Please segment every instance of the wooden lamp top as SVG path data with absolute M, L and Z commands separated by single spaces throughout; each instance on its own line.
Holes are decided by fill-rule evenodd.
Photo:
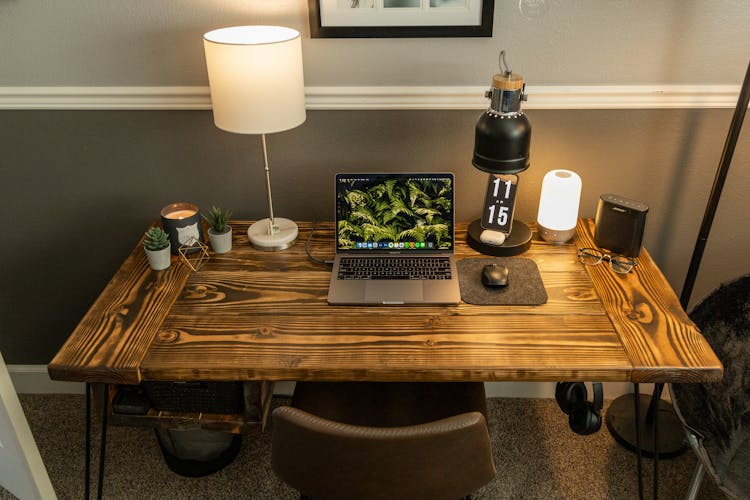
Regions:
M 522 75 L 507 72 L 500 74 L 494 74 L 492 81 L 492 87 L 500 89 L 504 91 L 513 91 L 522 90 L 524 82 Z

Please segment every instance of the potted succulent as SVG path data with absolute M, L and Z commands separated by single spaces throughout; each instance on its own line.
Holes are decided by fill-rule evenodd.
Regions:
M 150 228 L 145 234 L 144 246 L 148 261 L 152 269 L 157 270 L 167 269 L 171 265 L 170 243 L 167 233 L 160 227 L 155 227 Z
M 231 215 L 231 211 L 222 209 L 212 206 L 207 215 L 204 216 L 210 226 L 208 232 L 210 243 L 212 248 L 215 253 L 220 254 L 226 253 L 230 251 L 232 247 L 232 230 L 228 223 L 229 219 Z

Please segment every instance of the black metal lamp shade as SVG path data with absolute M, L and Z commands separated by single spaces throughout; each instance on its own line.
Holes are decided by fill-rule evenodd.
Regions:
M 496 113 L 490 108 L 478 120 L 475 131 L 475 143 L 472 164 L 477 168 L 488 173 L 503 174 L 515 174 L 525 171 L 529 166 L 529 157 L 531 130 L 531 126 L 525 114 L 521 113 L 509 115 Z

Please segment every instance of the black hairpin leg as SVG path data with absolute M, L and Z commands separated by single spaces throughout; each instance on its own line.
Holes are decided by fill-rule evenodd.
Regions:
M 654 407 L 653 413 L 654 439 L 654 447 L 653 492 L 653 496 L 654 500 L 658 499 L 659 459 L 659 419 L 658 402 L 660 401 L 664 383 L 656 383 L 654 388 L 653 399 L 655 403 L 651 405 Z
M 640 415 L 641 449 L 642 457 L 654 458 L 653 438 L 655 417 L 658 411 L 660 424 L 659 441 L 659 458 L 671 458 L 679 456 L 687 449 L 682 425 L 669 402 L 653 397 L 653 394 L 640 394 L 640 408 L 649 409 Z M 605 419 L 608 431 L 619 444 L 632 451 L 636 451 L 635 415 L 634 410 L 633 393 L 617 397 L 608 407 Z
M 85 491 L 84 496 L 85 500 L 89 500 L 90 496 L 90 472 L 91 450 L 91 384 L 86 381 L 85 388 L 85 476 L 84 487 Z
M 101 500 L 103 493 L 104 467 L 105 463 L 106 443 L 106 434 L 107 432 L 109 403 L 108 398 L 109 384 L 103 383 L 102 402 L 101 440 L 99 462 L 97 499 Z
M 643 500 L 644 496 L 643 489 L 642 464 L 641 435 L 640 424 L 640 406 L 639 383 L 633 383 L 634 391 L 635 413 L 636 452 L 637 456 L 637 465 L 638 487 L 639 500 Z

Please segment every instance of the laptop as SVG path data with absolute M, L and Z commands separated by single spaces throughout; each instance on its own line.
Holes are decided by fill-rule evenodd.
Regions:
M 455 257 L 454 180 L 453 173 L 364 173 L 342 174 L 335 176 L 336 216 L 336 253 L 327 299 L 329 304 L 342 305 L 458 304 L 461 298 Z

